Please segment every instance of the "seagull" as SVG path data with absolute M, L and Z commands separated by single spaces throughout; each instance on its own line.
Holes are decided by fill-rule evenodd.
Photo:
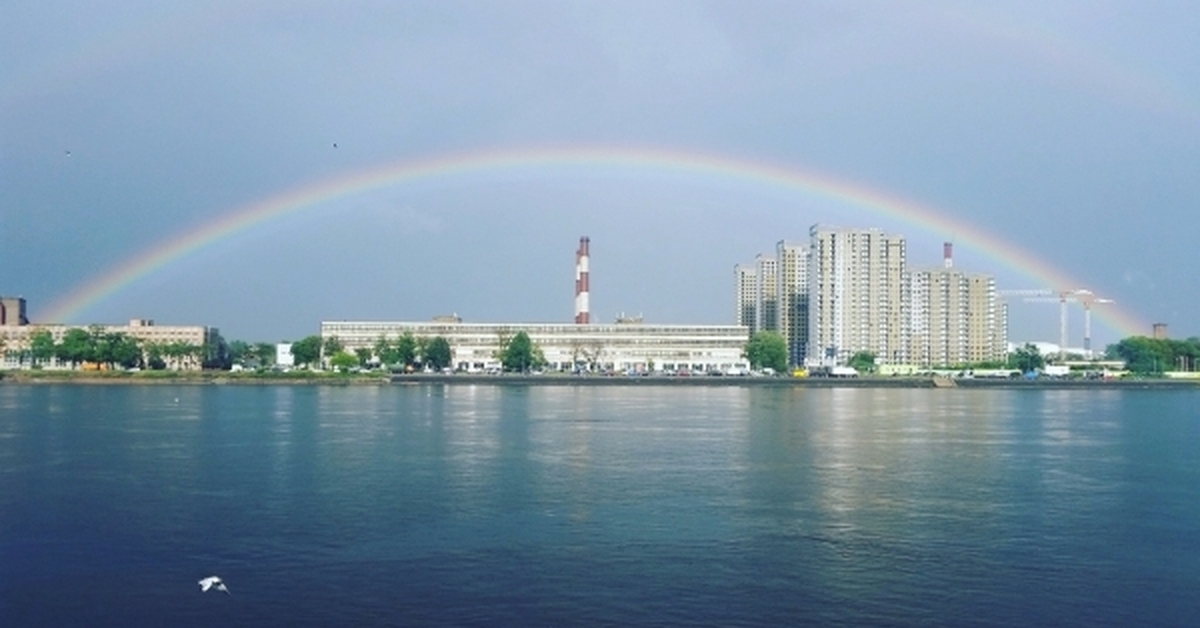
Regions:
M 206 592 L 215 587 L 215 588 L 228 594 L 230 594 L 223 581 L 217 576 L 210 576 L 197 581 L 200 587 L 202 592 Z

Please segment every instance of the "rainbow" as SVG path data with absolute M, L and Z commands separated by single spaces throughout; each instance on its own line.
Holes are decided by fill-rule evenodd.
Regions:
M 829 176 L 769 162 L 696 152 L 651 148 L 590 146 L 481 150 L 405 160 L 295 188 L 278 195 L 232 209 L 205 226 L 164 241 L 128 259 L 82 285 L 51 305 L 45 320 L 67 322 L 78 319 L 82 313 L 140 279 L 221 240 L 289 214 L 348 197 L 388 187 L 480 174 L 516 174 L 542 168 L 564 168 L 587 172 L 608 169 L 661 176 L 687 176 L 731 180 L 758 186 L 771 186 L 866 209 L 944 236 L 952 234 L 956 241 L 1029 278 L 1036 287 L 1073 288 L 1084 285 L 1040 259 L 965 222 L 916 203 Z M 1125 336 L 1142 335 L 1148 326 L 1124 309 L 1106 306 L 1095 315 Z

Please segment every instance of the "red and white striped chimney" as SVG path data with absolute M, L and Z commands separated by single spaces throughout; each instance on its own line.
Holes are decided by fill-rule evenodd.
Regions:
M 575 281 L 575 314 L 574 323 L 579 324 L 589 324 L 589 248 L 590 238 L 584 236 L 580 238 L 579 247 L 576 254 Z
M 952 267 L 953 263 L 952 252 L 952 242 L 944 242 L 943 249 L 943 255 L 944 267 L 948 269 Z

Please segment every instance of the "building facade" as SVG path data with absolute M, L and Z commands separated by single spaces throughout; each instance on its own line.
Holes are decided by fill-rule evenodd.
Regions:
M 990 275 L 964 272 L 949 267 L 912 269 L 906 276 L 911 303 L 908 313 L 909 358 L 912 363 L 925 367 L 952 367 L 965 364 L 1004 359 L 1007 345 L 1004 307 L 997 295 L 994 278 Z
M 807 244 L 790 243 L 786 241 L 779 241 L 776 246 L 777 273 L 778 321 L 776 328 L 783 337 L 788 348 L 789 364 L 793 366 L 803 365 L 807 354 L 808 336 L 809 276 L 809 261 L 810 249 Z
M 756 284 L 756 297 L 755 301 L 756 313 L 755 331 L 767 331 L 778 332 L 779 318 L 778 271 L 778 261 L 773 257 L 761 255 L 756 256 L 755 265 L 757 279 Z
M 407 333 L 418 339 L 445 338 L 451 346 L 453 367 L 463 371 L 480 371 L 498 368 L 502 344 L 519 332 L 525 332 L 541 351 L 550 370 L 630 371 L 647 372 L 655 371 L 722 372 L 748 369 L 748 363 L 742 355 L 749 338 L 748 328 L 740 325 L 658 325 L 638 323 L 618 324 L 495 324 L 463 323 L 443 320 L 428 322 L 321 322 L 322 341 L 335 336 L 347 351 L 363 348 L 373 350 L 380 338 L 394 341 Z
M 0 326 L 7 327 L 27 325 L 28 321 L 26 314 L 26 302 L 24 298 L 20 297 L 14 297 L 0 296 Z
M 757 331 L 757 271 L 753 264 L 737 264 L 734 269 L 735 289 L 735 324 L 747 327 L 751 335 Z
M 203 350 L 195 354 L 178 356 L 164 355 L 168 368 L 183 370 L 199 370 L 206 359 L 223 350 L 223 342 L 217 328 L 202 326 L 161 326 L 148 319 L 133 319 L 126 325 L 91 325 L 87 326 L 58 324 L 9 326 L 0 326 L 0 351 L 3 355 L 0 363 L 4 369 L 26 369 L 35 367 L 32 355 L 32 337 L 40 331 L 48 332 L 56 345 L 60 343 L 69 330 L 79 329 L 102 334 L 119 333 L 139 340 L 144 354 L 150 345 L 199 347 Z M 48 369 L 74 368 L 69 362 L 61 362 L 52 357 L 38 363 L 38 367 Z
M 907 361 L 907 344 L 905 336 L 905 316 L 906 290 L 903 275 L 905 267 L 906 245 L 903 237 L 876 229 L 852 229 L 814 225 L 810 230 L 809 341 L 806 362 L 811 365 L 844 364 L 858 352 L 870 352 L 878 364 L 901 364 Z

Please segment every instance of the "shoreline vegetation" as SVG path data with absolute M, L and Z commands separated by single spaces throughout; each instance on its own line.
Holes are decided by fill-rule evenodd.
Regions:
M 1022 379 L 868 376 L 853 378 L 819 377 L 775 377 L 703 376 L 683 377 L 661 376 L 624 376 L 552 374 L 527 375 L 519 374 L 482 375 L 466 374 L 426 374 L 342 373 L 318 371 L 262 372 L 197 371 L 156 371 L 124 372 L 47 370 L 43 371 L 0 371 L 0 384 L 229 385 L 323 385 L 327 386 L 440 384 L 455 385 L 620 386 L 782 387 L 843 388 L 1011 388 L 1032 389 L 1061 388 L 1200 388 L 1200 380 L 1128 377 L 1117 379 L 1054 378 Z

